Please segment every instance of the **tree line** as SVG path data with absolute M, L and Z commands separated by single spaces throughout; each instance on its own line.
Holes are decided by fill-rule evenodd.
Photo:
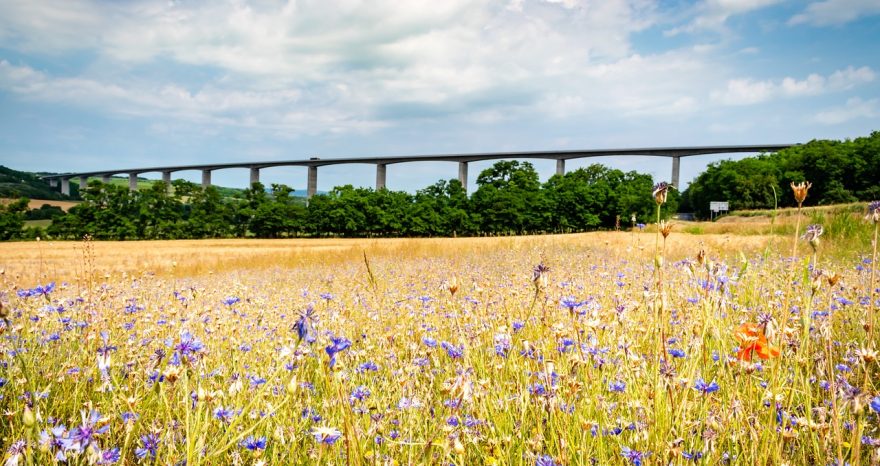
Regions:
M 126 187 L 93 180 L 80 191 L 82 202 L 63 214 L 54 216 L 53 222 L 45 231 L 22 228 L 25 212 L 17 202 L 0 209 L 0 226 L 9 231 L 1 239 L 12 239 L 42 235 L 58 239 L 78 239 L 87 234 L 96 239 L 113 240 L 245 237 L 273 238 L 307 236 L 385 237 L 408 236 L 465 236 L 576 232 L 629 226 L 633 220 L 646 223 L 653 220 L 655 205 L 651 193 L 654 182 L 650 175 L 613 169 L 596 164 L 553 177 L 542 184 L 531 162 L 499 161 L 478 176 L 476 192 L 469 196 L 458 180 L 442 180 L 412 194 L 406 192 L 345 186 L 336 187 L 327 193 L 314 195 L 308 202 L 292 195 L 294 189 L 282 184 L 272 184 L 269 189 L 257 182 L 234 198 L 223 197 L 215 186 L 205 188 L 184 180 L 174 180 L 170 189 L 160 182 L 142 190 L 131 191 Z M 677 200 L 675 194 L 664 207 L 663 216 L 676 211 Z
M 810 181 L 817 196 L 807 198 L 805 205 L 818 205 L 877 200 L 880 196 L 880 131 L 875 131 L 869 136 L 844 141 L 816 140 L 776 152 L 734 161 L 721 161 L 712 164 L 692 182 L 682 194 L 681 210 L 696 213 L 699 218 L 709 218 L 709 202 L 714 201 L 730 201 L 730 210 L 774 208 L 794 206 L 793 198 L 788 195 L 790 182 Z

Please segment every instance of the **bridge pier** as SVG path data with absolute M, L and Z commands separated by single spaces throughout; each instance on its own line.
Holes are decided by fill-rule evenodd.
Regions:
M 387 165 L 383 163 L 377 163 L 376 168 L 376 191 L 386 188 L 386 181 Z
M 565 174 L 565 159 L 557 159 L 556 162 L 556 174 L 562 176 Z
M 468 181 L 468 162 L 459 162 L 458 180 L 459 180 L 463 188 L 465 193 L 467 193 Z
M 310 198 L 316 194 L 317 190 L 317 182 L 318 166 L 308 166 L 307 189 L 307 198 Z
M 109 184 L 111 180 L 111 176 L 108 174 L 104 174 L 101 179 L 102 183 L 107 184 Z
M 129 173 L 129 187 L 130 191 L 137 191 L 138 187 L 138 183 L 137 176 L 138 178 L 138 173 L 134 172 L 130 172 L 132 173 Z
M 50 177 L 49 182 L 50 187 L 54 187 L 53 188 L 58 186 L 58 179 L 56 178 L 51 178 Z
M 61 187 L 60 189 L 62 194 L 69 196 L 70 194 L 70 187 L 69 182 L 70 178 L 62 177 L 61 180 Z
M 673 156 L 672 164 L 671 185 L 677 190 L 679 190 L 680 170 L 680 156 Z
M 162 174 L 162 182 L 167 186 L 165 187 L 170 188 L 171 184 L 171 173 L 173 172 L 167 171 L 163 171 Z
M 256 167 L 251 167 L 250 170 L 250 186 L 248 187 L 252 187 L 254 183 L 259 183 L 260 181 L 260 168 Z
M 88 177 L 84 176 L 80 176 L 79 179 L 79 188 L 81 192 L 87 187 L 88 179 Z
M 203 189 L 207 188 L 212 185 L 211 184 L 211 170 L 207 169 L 203 170 L 202 171 L 202 179 L 201 184 Z

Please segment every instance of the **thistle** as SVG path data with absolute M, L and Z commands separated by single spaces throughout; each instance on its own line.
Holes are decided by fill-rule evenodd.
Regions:
M 652 193 L 656 203 L 659 205 L 666 203 L 667 200 L 668 190 L 673 187 L 665 181 L 662 181 L 655 185 L 654 185 Z
M 790 185 L 793 191 L 795 199 L 798 203 L 800 209 L 802 204 L 807 197 L 808 191 L 811 187 L 811 183 L 805 181 L 798 184 L 793 183 L 792 181 Z

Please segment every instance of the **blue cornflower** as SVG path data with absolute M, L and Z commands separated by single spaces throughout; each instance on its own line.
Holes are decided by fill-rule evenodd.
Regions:
M 695 379 L 694 389 L 700 391 L 705 395 L 719 390 L 720 388 L 718 384 L 714 380 L 708 384 L 701 378 Z
M 300 341 L 304 340 L 308 343 L 313 343 L 316 339 L 314 328 L 314 326 L 317 322 L 317 318 L 316 313 L 312 305 L 308 305 L 305 311 L 301 313 L 294 326 Z
M 157 433 L 151 432 L 150 433 L 140 436 L 141 447 L 135 448 L 135 454 L 137 458 L 142 459 L 148 456 L 152 459 L 156 457 L 159 445 L 159 437 Z
M 436 339 L 429 337 L 423 337 L 422 342 L 427 346 L 433 348 L 437 346 L 437 342 Z
M 558 466 L 558 465 L 551 456 L 547 455 L 541 455 L 536 458 L 535 466 Z
M 179 355 L 186 359 L 193 357 L 198 357 L 204 350 L 204 346 L 201 341 L 193 337 L 189 331 L 185 331 L 181 333 L 179 343 L 174 348 Z
M 356 372 L 361 373 L 368 371 L 378 371 L 378 367 L 375 363 L 371 361 L 367 361 L 367 362 L 361 364 L 356 370 Z
M 235 414 L 234 409 L 230 408 L 225 408 L 221 406 L 217 408 L 213 412 L 214 417 L 221 421 L 225 423 L 229 423 L 231 419 Z
M 234 296 L 230 296 L 225 298 L 221 301 L 227 306 L 232 306 L 240 302 L 240 298 Z
M 441 347 L 446 351 L 448 356 L 453 359 L 462 358 L 464 349 L 463 345 L 458 347 L 448 342 L 445 341 L 441 343 Z
M 329 362 L 329 366 L 332 367 L 335 365 L 336 360 L 336 356 L 339 352 L 343 351 L 351 346 L 351 341 L 343 337 L 331 337 L 331 344 L 324 349 L 330 358 Z
M 547 396 L 548 392 L 543 384 L 539 383 L 534 384 L 529 386 L 529 391 L 532 395 L 539 396 Z
M 82 452 L 94 441 L 94 437 L 108 431 L 109 427 L 102 418 L 99 412 L 92 410 L 88 416 L 83 412 L 82 415 L 83 423 L 78 427 L 71 430 L 68 438 L 64 440 L 64 445 L 66 450 L 73 450 L 77 452 Z
M 574 313 L 579 308 L 586 303 L 578 300 L 571 296 L 563 297 L 560 302 L 560 306 L 568 309 L 570 313 Z
M 357 386 L 352 392 L 350 396 L 350 403 L 353 404 L 357 401 L 363 401 L 371 395 L 370 391 L 367 387 L 363 386 Z
M 635 450 L 629 448 L 624 446 L 621 450 L 621 453 L 624 459 L 628 460 L 635 466 L 642 466 L 642 460 L 650 454 L 650 452 L 642 452 Z
M 869 404 L 871 409 L 877 413 L 880 413 L 880 396 L 876 396 L 871 400 Z
M 523 329 L 524 328 L 526 324 L 524 322 L 520 321 L 513 321 L 512 324 L 513 331 L 516 333 Z
M 329 445 L 333 444 L 342 437 L 342 433 L 336 429 L 331 427 L 314 427 L 312 433 L 316 441 Z
M 613 392 L 617 392 L 621 393 L 625 391 L 626 387 L 626 384 L 622 381 L 616 381 L 609 384 L 609 390 Z
M 112 448 L 112 449 L 100 451 L 98 457 L 96 464 L 101 465 L 107 465 L 112 464 L 116 462 L 120 459 L 120 448 Z
M 683 453 L 682 451 L 682 456 L 686 459 L 691 460 L 695 462 L 697 462 L 703 457 L 703 453 L 699 451 L 691 452 L 684 451 Z
M 686 355 L 685 351 L 677 348 L 673 348 L 668 350 L 668 353 L 672 356 L 676 358 L 684 358 Z
M 256 438 L 253 436 L 249 436 L 242 440 L 239 445 L 244 448 L 251 451 L 262 450 L 266 449 L 266 437 L 262 437 Z

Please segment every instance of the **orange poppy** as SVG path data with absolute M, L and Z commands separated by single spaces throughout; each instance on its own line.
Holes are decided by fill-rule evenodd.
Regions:
M 755 352 L 761 359 L 768 359 L 773 357 L 777 357 L 781 354 L 779 349 L 769 344 L 765 336 L 761 327 L 753 323 L 745 323 L 740 325 L 735 334 L 740 343 L 740 350 L 737 356 L 739 360 L 748 361 L 752 361 L 752 356 Z

